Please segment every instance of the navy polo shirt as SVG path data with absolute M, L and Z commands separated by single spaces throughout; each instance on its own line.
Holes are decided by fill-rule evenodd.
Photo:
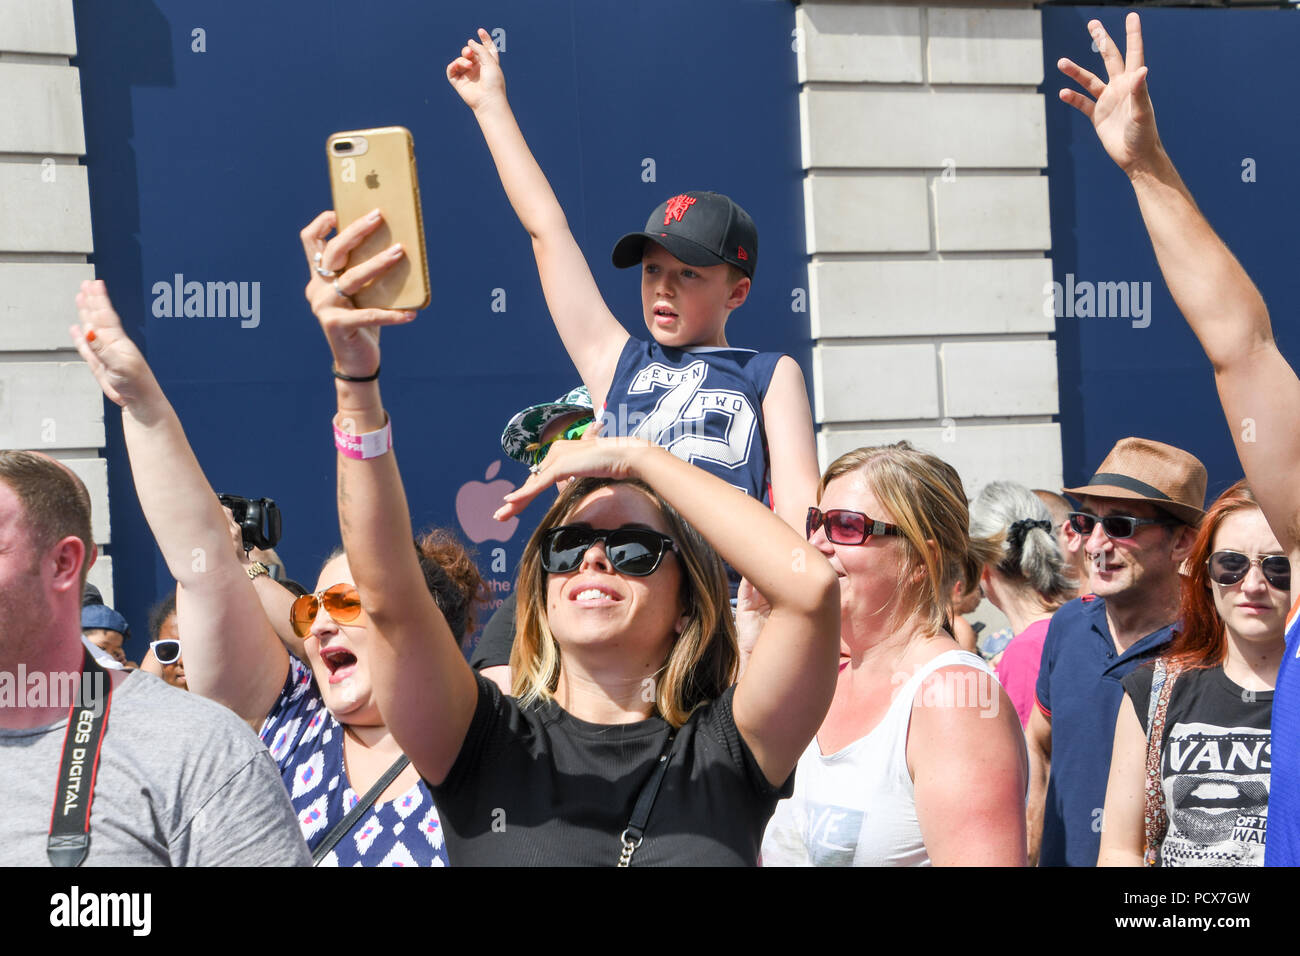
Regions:
M 1173 623 L 1138 640 L 1122 654 L 1117 653 L 1106 618 L 1104 600 L 1090 595 L 1068 602 L 1053 615 L 1047 634 L 1036 689 L 1036 704 L 1051 720 L 1052 730 L 1050 775 L 1043 817 L 1043 833 L 1039 861 L 1042 866 L 1096 866 L 1099 851 L 1101 823 L 1118 711 L 1124 695 L 1121 680 L 1139 664 L 1154 657 L 1172 637 Z

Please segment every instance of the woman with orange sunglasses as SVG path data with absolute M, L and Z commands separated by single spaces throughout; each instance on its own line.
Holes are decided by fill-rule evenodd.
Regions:
M 231 525 L 196 460 L 175 413 L 135 344 L 125 335 L 102 281 L 84 283 L 77 300 L 82 325 L 71 330 L 78 348 L 108 398 L 122 407 L 123 429 L 141 506 L 177 585 L 178 630 L 190 690 L 228 706 L 261 733 L 279 767 L 312 854 L 321 865 L 412 866 L 448 864 L 439 817 L 428 788 L 393 739 L 376 704 L 370 673 L 370 625 L 360 603 L 346 555 L 337 551 L 322 567 L 315 592 L 293 600 L 287 591 L 260 598 L 253 581 L 267 571 L 231 543 Z M 474 601 L 483 582 L 468 555 L 449 535 L 435 531 L 413 545 L 425 585 L 457 639 L 473 628 Z M 310 666 L 292 657 L 273 626 L 267 607 L 278 617 L 287 613 Z

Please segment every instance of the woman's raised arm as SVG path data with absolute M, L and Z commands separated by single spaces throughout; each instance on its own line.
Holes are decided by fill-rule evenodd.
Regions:
M 139 502 L 172 576 L 177 580 L 177 619 L 189 688 L 223 704 L 256 727 L 274 703 L 287 674 L 288 656 L 278 639 L 232 546 L 228 519 L 198 464 L 178 418 L 138 348 L 125 333 L 109 299 L 104 281 L 84 282 L 76 299 L 81 323 L 70 330 L 77 347 L 107 397 L 122 408 L 123 430 Z
M 478 700 L 476 680 L 423 579 L 415 550 L 407 502 L 390 439 L 390 423 L 381 401 L 377 377 L 380 362 L 379 328 L 411 321 L 413 312 L 355 308 L 347 297 L 402 260 L 400 244 L 346 271 L 347 256 L 380 222 L 378 210 L 326 241 L 337 222 L 333 211 L 320 214 L 300 235 L 313 274 L 305 292 L 333 352 L 337 388 L 338 508 L 344 547 L 363 606 L 371 621 L 370 667 L 376 702 L 393 737 L 425 779 L 436 786 L 445 779 L 461 748 Z

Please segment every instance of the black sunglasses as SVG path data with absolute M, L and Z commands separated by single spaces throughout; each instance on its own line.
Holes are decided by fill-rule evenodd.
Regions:
M 1242 553 L 1226 550 L 1214 552 L 1207 560 L 1208 573 L 1212 581 L 1222 586 L 1232 586 L 1243 580 L 1253 564 L 1259 564 L 1265 579 L 1270 586 L 1277 590 L 1290 591 L 1290 565 L 1287 556 L 1274 555 L 1253 559 Z
M 815 507 L 809 507 L 806 524 L 806 537 L 810 539 L 819 527 L 824 527 L 828 540 L 835 544 L 848 545 L 862 545 L 872 536 L 892 535 L 903 536 L 903 532 L 898 526 L 886 523 L 855 511 L 839 509 L 835 509 L 824 512 Z
M 667 535 L 648 529 L 633 527 L 624 527 L 616 529 L 596 529 L 577 525 L 556 527 L 547 532 L 542 540 L 540 557 L 543 569 L 549 573 L 567 573 L 579 568 L 587 551 L 597 540 L 602 542 L 611 565 L 618 572 L 633 576 L 647 576 L 654 573 L 666 552 L 677 550 L 674 540 Z
M 160 664 L 167 665 L 173 664 L 181 658 L 180 640 L 170 639 L 151 641 L 150 646 L 156 658 Z
M 1083 536 L 1089 536 L 1099 522 L 1105 534 L 1112 539 L 1128 539 L 1134 537 L 1138 527 L 1146 525 L 1175 526 L 1181 522 L 1168 518 L 1156 519 L 1146 519 L 1122 515 L 1112 515 L 1101 517 L 1083 512 L 1069 512 L 1069 524 L 1074 531 Z

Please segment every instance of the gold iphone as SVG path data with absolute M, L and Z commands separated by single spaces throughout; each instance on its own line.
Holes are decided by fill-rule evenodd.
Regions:
M 351 296 L 359 307 L 410 310 L 425 308 L 431 300 L 413 139 L 405 127 L 386 127 L 333 133 L 326 142 L 331 188 L 339 231 L 377 207 L 383 212 L 383 223 L 350 253 L 349 266 L 355 266 L 397 242 L 401 243 L 406 254 L 396 266 Z

